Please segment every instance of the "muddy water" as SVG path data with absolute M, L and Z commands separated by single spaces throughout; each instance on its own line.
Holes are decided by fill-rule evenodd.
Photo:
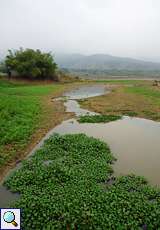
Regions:
M 10 202 L 11 201 L 15 201 L 20 197 L 19 194 L 15 193 L 12 193 L 7 189 L 3 186 L 0 186 L 0 208 L 6 208 L 10 206 L 8 206 Z
M 107 123 L 93 124 L 79 124 L 75 119 L 71 119 L 63 122 L 48 133 L 41 141 L 32 151 L 29 155 L 30 156 L 39 148 L 43 145 L 44 141 L 48 138 L 54 133 L 67 134 L 72 133 L 84 133 L 88 135 L 102 140 L 109 144 L 110 148 L 114 155 L 117 159 L 116 163 L 113 165 L 114 169 L 115 175 L 124 175 L 128 174 L 133 173 L 137 175 L 145 176 L 151 184 L 156 185 L 160 185 L 160 123 L 144 119 L 125 117 L 123 119 L 116 121 Z M 81 87 L 63 95 L 69 99 L 64 103 L 66 107 L 66 112 L 74 112 L 76 116 L 88 114 L 96 114 L 85 109 L 81 109 L 76 99 L 79 99 L 101 95 L 110 92 L 102 85 L 95 85 L 97 86 Z M 10 192 L 2 186 L 0 188 L 0 207 L 7 207 L 10 202 L 17 199 L 18 195 Z M 16 167 L 19 168 L 20 164 Z
M 87 115 L 94 115 L 98 113 L 88 111 L 88 110 L 80 108 L 80 106 L 78 102 L 74 100 L 69 100 L 63 104 L 66 106 L 66 112 L 74 112 L 76 116 Z
M 113 166 L 114 170 L 116 176 L 129 174 L 132 173 L 143 176 L 147 178 L 150 184 L 155 185 L 160 185 L 160 123 L 149 120 L 137 118 L 123 117 L 123 119 L 116 121 L 107 123 L 95 124 L 80 124 L 74 119 L 64 122 L 60 125 L 55 128 L 54 131 L 61 134 L 72 133 L 84 133 L 88 135 L 102 140 L 109 144 L 110 148 L 117 160 Z M 71 99 L 78 99 L 93 96 L 94 88 L 98 91 L 94 94 L 104 94 L 105 89 L 102 85 L 100 86 L 94 86 L 91 88 L 86 87 L 83 91 L 83 87 L 79 89 L 72 91 L 65 95 Z M 74 112 L 77 116 L 82 115 L 89 113 L 94 114 L 87 110 L 81 109 L 77 101 L 75 100 L 68 100 L 65 104 L 67 112 Z
M 64 94 L 64 96 L 70 99 L 74 100 L 87 98 L 92 97 L 99 96 L 109 92 L 109 90 L 106 91 L 106 86 L 102 85 L 92 85 L 90 86 L 84 86 L 78 87 L 75 89 L 71 91 Z
M 132 173 L 143 176 L 147 178 L 150 184 L 156 185 L 160 185 L 160 123 L 149 120 L 137 118 L 123 117 L 123 119 L 116 121 L 107 123 L 95 124 L 80 124 L 74 119 L 67 121 L 65 121 L 60 125 L 55 128 L 54 131 L 61 134 L 72 133 L 84 133 L 88 135 L 102 140 L 109 144 L 110 148 L 117 160 L 113 166 L 115 175 L 124 175 Z M 64 96 L 70 97 L 68 101 L 65 104 L 67 112 L 73 112 L 77 115 L 84 115 L 91 112 L 87 110 L 81 109 L 77 101 L 75 100 L 70 100 L 71 99 L 78 99 L 93 96 L 94 88 L 96 89 L 95 95 L 98 94 L 98 95 L 103 94 L 105 90 L 104 86 L 93 86 L 92 88 L 85 87 L 85 89 L 81 88 L 68 93 Z
M 137 175 L 145 176 L 151 184 L 156 185 L 160 185 L 160 128 L 160 123 L 155 122 L 143 119 L 125 117 L 121 120 L 111 122 L 104 124 L 79 124 L 76 120 L 72 119 L 73 120 L 63 122 L 62 124 L 56 127 L 54 131 L 61 134 L 72 133 L 84 133 L 88 135 L 93 137 L 98 138 L 108 143 L 113 153 L 117 160 L 113 166 L 115 175 L 124 175 L 128 174 L 133 173 Z

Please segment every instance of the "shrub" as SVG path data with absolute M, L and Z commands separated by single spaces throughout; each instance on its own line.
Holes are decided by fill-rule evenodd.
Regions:
M 14 71 L 20 76 L 24 77 L 28 77 L 36 79 L 38 78 L 42 79 L 47 78 L 53 78 L 54 75 L 56 70 L 57 66 L 51 54 L 49 53 L 43 53 L 39 50 L 28 49 L 24 50 L 22 48 L 19 50 L 13 51 L 9 50 L 9 54 L 6 57 L 5 62 L 9 75 Z

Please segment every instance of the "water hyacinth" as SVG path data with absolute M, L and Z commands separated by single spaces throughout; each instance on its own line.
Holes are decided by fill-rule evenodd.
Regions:
M 132 175 L 115 178 L 114 183 L 110 185 L 106 183 L 112 176 L 112 169 L 111 164 L 115 159 L 112 155 L 110 150 L 106 143 L 83 134 L 66 135 L 62 136 L 56 134 L 49 138 L 41 149 L 36 152 L 34 156 L 24 162 L 22 167 L 13 174 L 5 183 L 8 188 L 21 194 L 21 198 L 12 205 L 12 207 L 22 208 L 22 228 L 26 230 L 35 229 L 90 229 L 143 229 L 144 225 L 148 229 L 160 229 L 160 190 L 150 187 L 144 178 Z M 47 161 L 50 164 L 43 164 Z
M 81 123 L 106 123 L 111 121 L 115 121 L 121 119 L 122 117 L 123 116 L 115 115 L 83 115 L 85 116 L 81 116 L 78 118 L 78 122 Z

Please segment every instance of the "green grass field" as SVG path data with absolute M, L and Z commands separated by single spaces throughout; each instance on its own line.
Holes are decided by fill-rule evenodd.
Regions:
M 160 98 L 160 90 L 155 90 L 149 87 L 145 86 L 133 86 L 135 87 L 130 87 L 126 88 L 126 92 L 139 94 L 142 95 L 143 95 L 149 98 L 159 100 Z
M 0 82 L 0 168 L 12 160 L 16 156 L 17 152 L 20 152 L 26 146 L 30 139 L 35 129 L 39 127 L 40 125 L 43 113 L 42 98 L 44 96 L 60 90 L 64 87 L 61 85 L 29 85 L 13 83 L 1 79 Z
M 126 92 L 128 93 L 140 95 L 144 96 L 146 99 L 147 100 L 151 102 L 153 106 L 155 106 L 159 107 L 160 105 L 160 90 L 145 86 L 133 86 L 135 87 L 130 87 L 126 88 Z M 147 115 L 150 119 L 157 120 L 159 121 L 160 119 L 160 113 L 159 108 L 157 111 L 153 111 L 155 110 L 151 108 L 150 110 L 144 111 L 145 115 Z

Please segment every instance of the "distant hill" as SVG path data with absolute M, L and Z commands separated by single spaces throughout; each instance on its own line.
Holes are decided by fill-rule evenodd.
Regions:
M 160 63 L 156 63 L 147 61 L 138 60 L 130 58 L 117 57 L 105 54 L 99 54 L 91 55 L 87 56 L 87 55 L 76 54 L 72 54 L 70 55 L 67 54 L 63 55 L 57 55 L 55 56 L 55 60 L 60 67 L 62 68 L 74 70 L 84 70 L 88 71 L 95 70 L 105 71 L 114 70 L 121 71 L 125 70 L 130 71 L 160 71 Z

